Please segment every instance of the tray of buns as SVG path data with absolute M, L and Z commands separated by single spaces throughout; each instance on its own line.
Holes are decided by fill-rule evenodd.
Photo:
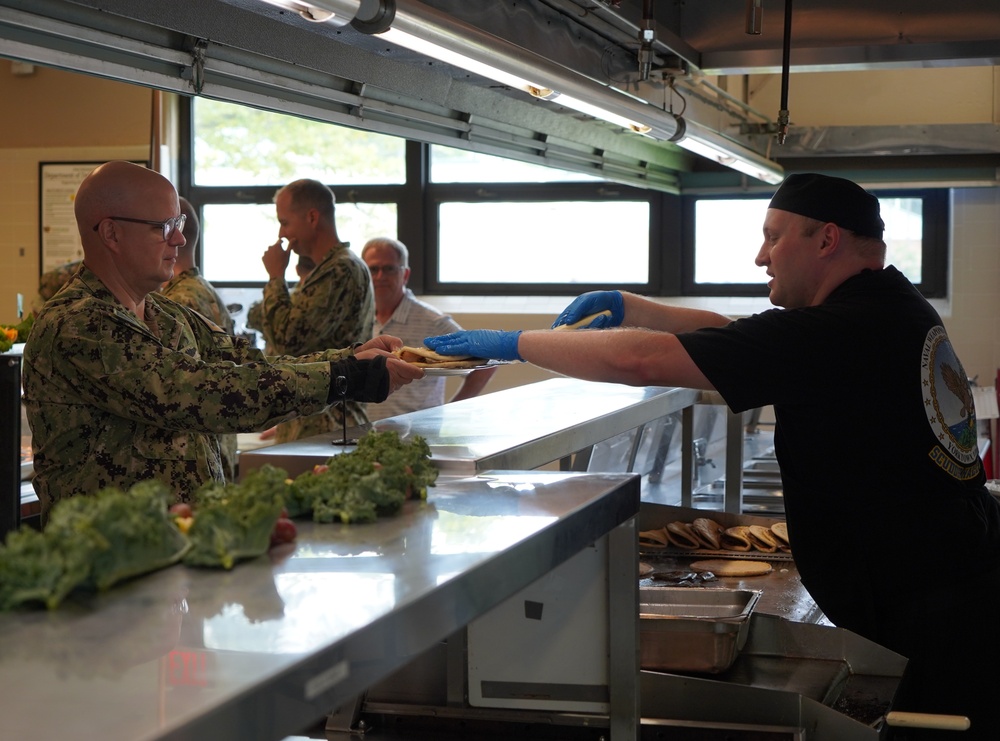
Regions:
M 700 558 L 712 556 L 736 559 L 764 559 L 792 561 L 792 555 L 786 523 L 782 521 L 769 525 L 739 525 L 726 527 L 708 517 L 699 517 L 689 521 L 679 520 L 667 523 L 664 527 L 639 532 L 639 549 L 644 558 L 654 557 L 658 555 L 674 557 L 687 556 Z

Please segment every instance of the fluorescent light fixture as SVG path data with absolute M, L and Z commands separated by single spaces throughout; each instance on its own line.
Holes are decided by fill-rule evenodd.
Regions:
M 628 93 L 579 74 L 542 56 L 494 36 L 423 3 L 409 0 L 380 0 L 366 3 L 361 0 L 264 0 L 270 3 L 293 10 L 309 20 L 320 20 L 324 17 L 338 25 L 351 21 L 356 28 L 418 53 L 492 80 L 540 99 L 555 103 L 657 140 L 673 142 L 692 152 L 768 183 L 781 183 L 785 173 L 779 165 L 738 142 L 693 121 L 687 121 Z
M 652 108 L 642 101 L 618 90 L 592 82 L 595 91 L 601 90 L 601 97 L 609 98 L 599 103 L 594 101 L 595 95 L 585 97 L 565 93 L 537 80 L 528 78 L 519 68 L 526 65 L 519 61 L 517 71 L 499 66 L 498 61 L 502 63 L 503 57 L 499 55 L 487 62 L 473 56 L 465 50 L 459 51 L 394 26 L 377 35 L 389 42 L 498 82 L 510 88 L 520 90 L 536 98 L 561 105 L 597 119 L 603 120 L 633 132 L 666 140 L 677 132 L 676 119 L 670 114 Z M 634 111 L 619 111 L 630 106 L 638 113 L 647 108 L 662 120 L 657 127 L 635 115 L 628 115 Z M 658 127 L 661 136 L 655 136 L 654 132 Z M 476 48 L 470 45 L 469 50 Z
M 559 93 L 555 93 L 545 99 L 572 109 L 598 119 L 603 120 L 640 134 L 647 135 L 652 131 L 652 127 L 646 124 L 640 123 L 584 100 L 579 99 L 572 96 Z
M 691 152 L 771 184 L 779 184 L 784 178 L 784 171 L 781 166 L 744 146 L 694 121 L 685 120 L 684 133 L 675 143 Z
M 551 89 L 504 70 L 492 64 L 479 60 L 460 52 L 449 49 L 434 42 L 395 28 L 390 28 L 378 35 L 378 37 L 419 53 L 498 82 L 514 89 L 518 89 L 535 97 L 546 99 L 554 93 Z

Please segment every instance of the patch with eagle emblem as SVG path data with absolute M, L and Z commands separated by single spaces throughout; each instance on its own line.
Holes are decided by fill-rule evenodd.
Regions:
M 938 443 L 929 454 L 937 464 L 955 478 L 964 480 L 978 475 L 980 468 L 978 455 L 976 419 L 972 392 L 965 372 L 942 326 L 935 326 L 929 331 L 924 344 L 921 362 L 921 383 L 926 415 Z

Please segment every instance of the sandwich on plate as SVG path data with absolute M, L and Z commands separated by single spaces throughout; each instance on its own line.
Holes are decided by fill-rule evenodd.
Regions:
M 474 368 L 485 365 L 490 361 L 486 359 L 465 355 L 442 355 L 425 347 L 411 347 L 405 346 L 394 350 L 393 354 L 405 361 L 419 367 L 426 368 L 455 369 L 463 369 Z

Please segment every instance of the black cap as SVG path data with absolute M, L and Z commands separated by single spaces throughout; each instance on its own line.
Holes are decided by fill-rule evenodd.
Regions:
M 832 222 L 859 235 L 881 239 L 885 225 L 880 216 L 880 208 L 878 198 L 850 180 L 813 173 L 791 174 L 783 182 L 769 203 L 769 207 L 794 213 L 824 222 Z

